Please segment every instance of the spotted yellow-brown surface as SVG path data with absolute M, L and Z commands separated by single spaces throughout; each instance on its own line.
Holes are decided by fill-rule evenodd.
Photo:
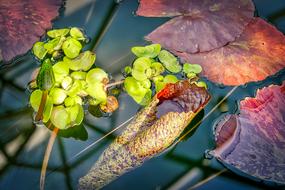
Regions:
M 195 86 L 192 85 L 196 85 L 185 82 L 177 82 L 177 87 L 180 91 L 178 96 L 184 97 L 186 95 L 197 101 L 189 103 L 188 107 L 194 108 L 193 104 L 197 105 L 199 101 L 199 109 L 195 109 L 195 112 L 188 110 L 180 113 L 176 112 L 169 112 L 158 119 L 156 116 L 156 109 L 159 103 L 161 103 L 159 99 L 155 96 L 150 104 L 137 114 L 131 123 L 126 128 L 121 135 L 117 137 L 113 143 L 106 149 L 86 176 L 82 177 L 79 182 L 79 189 L 98 189 L 109 183 L 118 177 L 134 168 L 138 167 L 145 161 L 162 152 L 170 146 L 180 135 L 193 118 L 206 104 L 209 100 L 210 97 L 206 89 Z M 192 92 L 193 89 L 200 92 L 200 96 Z M 184 89 L 182 93 L 180 89 Z

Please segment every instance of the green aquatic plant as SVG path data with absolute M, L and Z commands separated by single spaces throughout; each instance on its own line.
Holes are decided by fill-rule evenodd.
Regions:
M 35 121 L 50 124 L 49 128 L 57 128 L 61 130 L 65 130 L 81 124 L 84 117 L 84 111 L 83 107 L 84 102 L 88 102 L 93 105 L 97 105 L 101 107 L 106 111 L 115 111 L 117 107 L 108 108 L 108 94 L 106 86 L 109 82 L 108 74 L 102 69 L 95 66 L 96 55 L 90 51 L 81 52 L 82 49 L 87 38 L 82 30 L 74 27 L 72 28 L 68 28 L 51 30 L 47 32 L 47 40 L 43 42 L 36 42 L 32 49 L 35 56 L 42 63 L 38 74 L 36 78 L 36 83 L 30 97 L 30 103 L 36 114 Z M 54 57 L 54 53 L 56 52 L 62 56 L 56 60 Z M 109 98 L 114 102 L 113 98 Z
M 125 90 L 138 104 L 143 105 L 147 105 L 152 97 L 152 87 L 154 87 L 155 92 L 158 92 L 166 86 L 166 84 L 178 82 L 183 76 L 185 76 L 195 82 L 198 80 L 198 74 L 202 71 L 202 67 L 200 65 L 185 63 L 182 66 L 177 58 L 170 52 L 165 50 L 161 50 L 161 46 L 158 44 L 151 44 L 153 45 L 142 46 L 138 46 L 131 48 L 132 53 L 137 56 L 131 66 L 126 66 L 124 69 L 124 73 L 126 77 L 124 84 Z M 197 82 L 197 85 L 205 87 L 207 86 L 204 83 Z
M 82 124 L 69 118 L 75 118 L 74 113 L 82 114 L 76 111 L 73 113 L 71 108 L 81 106 L 82 109 L 84 103 L 88 103 L 89 105 L 96 106 L 103 111 L 112 112 L 116 110 L 119 104 L 115 103 L 116 106 L 111 106 L 110 102 L 115 102 L 112 98 L 108 98 L 108 88 L 118 85 L 123 83 L 124 90 L 139 104 L 144 106 L 149 104 L 154 92 L 158 93 L 162 89 L 169 83 L 175 83 L 185 76 L 189 78 L 194 83 L 200 87 L 206 87 L 205 83 L 198 80 L 198 75 L 202 70 L 200 65 L 186 63 L 182 66 L 174 55 L 168 51 L 161 49 L 160 44 L 153 44 L 145 46 L 136 46 L 130 50 L 137 56 L 131 66 L 126 66 L 124 70 L 125 75 L 125 79 L 121 81 L 109 84 L 110 80 L 107 72 L 102 69 L 95 66 L 96 54 L 90 51 L 81 51 L 85 44 L 87 37 L 81 29 L 75 27 L 71 28 L 56 29 L 48 31 L 47 36 L 47 41 L 35 43 L 33 47 L 33 53 L 42 63 L 39 73 L 36 80 L 37 84 L 35 90 L 42 90 L 33 92 L 30 99 L 31 104 L 37 114 L 35 120 L 47 123 L 49 122 L 62 130 Z M 42 99 L 36 98 L 34 93 L 41 93 Z M 45 109 L 45 103 L 47 100 L 49 109 Z M 65 121 L 57 121 L 60 119 Z

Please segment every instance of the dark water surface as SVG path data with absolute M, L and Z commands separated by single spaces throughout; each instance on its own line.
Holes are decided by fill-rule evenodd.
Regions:
M 28 94 L 25 88 L 30 78 L 33 69 L 37 67 L 29 54 L 18 61 L 19 63 L 0 71 L 0 189 L 38 189 L 42 161 L 50 133 L 47 128 L 34 128 L 31 117 L 32 112 L 28 105 Z M 224 169 L 217 161 L 204 159 L 204 151 L 214 147 L 212 131 L 212 127 L 217 118 L 226 111 L 230 113 L 238 112 L 238 101 L 247 96 L 254 96 L 256 89 L 272 84 L 280 84 L 285 78 L 284 70 L 275 76 L 270 77 L 261 83 L 251 83 L 246 86 L 237 88 L 209 117 L 204 120 L 194 134 L 163 154 L 148 161 L 138 168 L 124 175 L 109 185 L 104 189 L 187 189 L 206 178 Z M 54 27 L 76 26 L 84 28 L 92 40 L 87 48 L 95 51 L 97 55 L 96 65 L 106 70 L 116 79 L 121 79 L 121 69 L 132 62 L 134 58 L 129 49 L 135 45 L 142 45 L 146 44 L 142 37 L 167 20 L 159 18 L 146 18 L 134 16 L 133 12 L 137 9 L 137 0 L 125 0 L 118 5 L 111 0 L 88 0 L 82 1 L 68 0 L 64 12 L 59 19 L 54 22 Z M 140 107 L 129 97 L 123 93 L 119 96 L 120 108 L 109 118 L 96 118 L 89 114 L 85 119 L 84 124 L 89 136 L 86 141 L 81 141 L 70 138 L 57 138 L 50 158 L 46 183 L 46 189 L 76 189 L 79 178 L 86 174 L 98 157 L 119 131 L 113 133 L 93 146 L 88 146 L 134 115 Z M 196 189 L 272 189 L 277 187 L 269 187 L 227 171 Z M 275 25 L 284 33 L 285 29 L 285 0 L 255 0 L 257 14 Z M 204 111 L 205 115 L 221 101 L 233 87 L 220 87 L 208 82 L 212 99 Z

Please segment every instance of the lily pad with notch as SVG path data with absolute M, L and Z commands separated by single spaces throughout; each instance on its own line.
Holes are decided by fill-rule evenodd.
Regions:
M 249 82 L 261 81 L 270 76 L 275 74 L 285 67 L 285 36 L 273 26 L 260 18 L 255 18 L 246 28 L 243 34 L 234 41 L 236 42 L 232 42 L 222 48 L 213 50 L 209 52 L 192 54 L 178 52 L 174 53 L 179 56 L 184 61 L 200 64 L 204 69 L 202 72 L 203 75 L 213 82 L 231 86 L 238 85 L 243 85 Z
M 216 123 L 214 130 L 215 135 L 216 149 L 209 153 L 223 163 L 227 167 L 235 172 L 249 177 L 256 180 L 277 184 L 285 185 L 285 154 L 284 150 L 285 146 L 285 94 L 285 81 L 281 86 L 275 85 L 271 85 L 262 89 L 257 91 L 256 97 L 252 98 L 248 97 L 240 102 L 240 113 L 233 115 L 225 115 Z
M 146 39 L 155 43 L 159 43 L 165 48 L 174 51 L 193 53 L 209 51 L 223 46 L 230 42 L 234 41 L 243 31 L 247 24 L 250 22 L 254 15 L 254 5 L 251 0 L 234 0 L 230 1 L 226 0 L 187 0 L 189 1 L 181 0 L 172 1 L 174 0 L 140 0 L 140 4 L 136 13 L 140 16 L 153 17 L 176 17 L 162 25 L 146 36 Z M 200 37 L 202 33 L 204 37 Z

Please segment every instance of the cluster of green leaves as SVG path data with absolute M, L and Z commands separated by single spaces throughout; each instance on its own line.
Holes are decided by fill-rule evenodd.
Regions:
M 134 61 L 132 65 L 125 67 L 124 71 L 126 78 L 124 82 L 124 86 L 126 91 L 138 104 L 145 105 L 149 103 L 152 97 L 152 87 L 154 87 L 156 93 L 165 87 L 166 84 L 171 83 L 176 83 L 182 76 L 186 76 L 198 85 L 206 87 L 205 83 L 201 81 L 197 81 L 198 77 L 197 76 L 202 70 L 201 66 L 196 64 L 184 63 L 182 67 L 177 58 L 167 50 L 161 50 L 160 44 L 154 44 L 142 47 L 134 47 L 130 50 L 138 57 Z
M 43 114 L 41 119 L 45 123 L 50 122 L 56 127 L 60 129 L 67 129 L 76 125 L 80 125 L 84 117 L 84 113 L 83 104 L 87 102 L 90 104 L 106 107 L 108 97 L 107 92 L 105 87 L 109 81 L 108 74 L 103 70 L 95 66 L 96 55 L 90 51 L 81 51 L 87 39 L 83 31 L 77 28 L 66 28 L 64 29 L 58 29 L 47 31 L 48 39 L 44 42 L 36 42 L 34 45 L 32 50 L 34 54 L 41 62 L 41 67 L 36 79 L 36 84 L 30 97 L 30 103 L 35 112 L 38 112 L 42 103 L 44 94 L 46 93 L 44 109 L 42 111 Z

